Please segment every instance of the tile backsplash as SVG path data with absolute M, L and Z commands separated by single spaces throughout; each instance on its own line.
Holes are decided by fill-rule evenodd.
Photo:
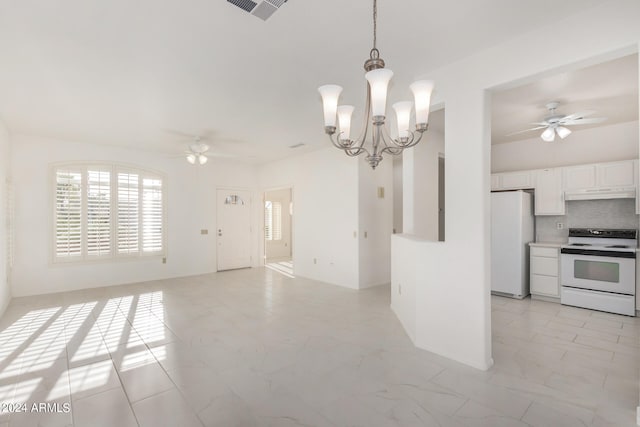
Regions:
M 536 241 L 545 242 L 566 242 L 569 228 L 620 228 L 639 229 L 639 217 L 635 212 L 635 199 L 612 199 L 610 200 L 600 200 L 570 201 L 566 202 L 566 214 L 562 216 L 535 216 L 536 234 Z M 557 223 L 563 223 L 564 229 L 557 229 Z

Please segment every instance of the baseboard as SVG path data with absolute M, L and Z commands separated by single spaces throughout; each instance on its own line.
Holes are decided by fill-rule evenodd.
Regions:
M 640 426 L 640 406 L 638 406 L 637 409 L 637 425 Z
M 538 300 L 548 302 L 556 303 L 560 303 L 561 302 L 559 297 L 550 297 L 546 296 L 538 295 L 531 294 L 531 299 L 534 300 Z

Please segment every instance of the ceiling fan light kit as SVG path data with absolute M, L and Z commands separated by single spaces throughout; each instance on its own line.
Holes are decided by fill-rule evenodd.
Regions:
M 350 105 L 337 106 L 342 87 L 334 84 L 321 86 L 318 90 L 323 98 L 324 127 L 333 145 L 352 157 L 366 153 L 366 160 L 374 170 L 382 159 L 384 153 L 395 155 L 401 154 L 403 150 L 414 146 L 421 140 L 424 133 L 428 128 L 428 120 L 431 96 L 435 83 L 425 80 L 414 82 L 410 87 L 414 95 L 414 102 L 406 101 L 393 104 L 397 120 L 396 138 L 392 138 L 385 124 L 386 116 L 386 103 L 388 85 L 394 73 L 385 67 L 385 61 L 380 57 L 377 47 L 377 0 L 373 0 L 373 47 L 370 52 L 370 57 L 364 64 L 367 88 L 364 121 L 360 135 L 356 139 L 351 139 L 351 118 L 355 108 Z M 410 130 L 411 113 L 415 105 L 415 131 Z M 337 134 L 336 120 L 340 130 Z
M 188 151 L 186 151 L 186 160 L 191 164 L 196 164 L 196 162 L 200 165 L 206 164 L 208 160 L 206 153 L 209 149 L 209 145 L 200 142 L 200 138 L 196 138 L 196 142 L 190 145 Z

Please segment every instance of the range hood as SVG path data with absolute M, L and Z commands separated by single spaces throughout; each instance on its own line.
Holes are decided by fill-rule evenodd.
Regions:
M 574 190 L 569 190 L 565 191 L 565 201 L 578 200 L 594 200 L 611 199 L 632 198 L 636 198 L 636 189 L 633 187 L 609 187 L 605 188 L 598 188 Z

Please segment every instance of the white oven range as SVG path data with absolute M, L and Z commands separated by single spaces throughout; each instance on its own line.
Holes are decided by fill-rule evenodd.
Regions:
M 563 304 L 631 316 L 635 316 L 636 270 L 637 230 L 621 229 L 594 229 L 570 228 L 568 244 L 561 246 L 561 303 Z

